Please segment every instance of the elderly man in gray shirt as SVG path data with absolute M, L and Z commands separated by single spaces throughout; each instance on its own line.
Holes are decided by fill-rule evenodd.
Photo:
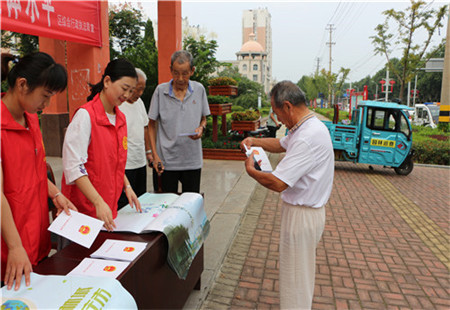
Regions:
M 201 170 L 203 163 L 201 138 L 206 128 L 206 116 L 210 114 L 206 91 L 201 83 L 189 80 L 195 70 L 192 55 L 187 51 L 176 51 L 172 56 L 170 69 L 173 78 L 170 82 L 159 84 L 153 95 L 148 115 L 149 119 L 149 139 L 153 156 L 153 180 L 155 192 L 159 190 L 166 192 L 178 192 L 178 182 L 182 183 L 182 192 L 200 192 L 200 186 Z

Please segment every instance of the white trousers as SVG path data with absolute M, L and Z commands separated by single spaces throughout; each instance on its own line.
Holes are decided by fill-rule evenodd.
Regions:
M 283 202 L 282 209 L 280 241 L 280 305 L 281 309 L 311 309 L 314 291 L 315 273 L 316 248 L 324 230 L 325 222 L 325 207 L 317 208 L 312 208 L 300 206 L 296 206 Z

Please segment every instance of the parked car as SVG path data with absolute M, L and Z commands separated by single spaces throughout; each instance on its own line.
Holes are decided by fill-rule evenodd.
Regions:
M 438 123 L 439 117 L 440 106 L 439 106 L 435 104 L 416 104 L 415 107 L 415 111 L 414 115 L 413 124 L 419 126 L 424 126 L 434 128 L 436 128 Z

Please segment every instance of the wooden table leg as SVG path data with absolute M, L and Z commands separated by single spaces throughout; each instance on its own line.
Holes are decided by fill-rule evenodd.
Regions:
M 213 125 L 212 134 L 212 141 L 215 142 L 218 140 L 218 134 L 217 123 L 218 123 L 217 119 L 217 115 L 213 115 L 213 122 L 212 127 Z

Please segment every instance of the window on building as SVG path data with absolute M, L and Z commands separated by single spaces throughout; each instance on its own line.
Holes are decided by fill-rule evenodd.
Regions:
M 247 66 L 245 63 L 242 67 L 243 71 L 247 71 Z
M 258 65 L 256 64 L 253 65 L 253 70 L 256 71 L 258 70 Z
M 256 81 L 254 82 L 258 81 L 258 75 L 253 75 L 253 81 Z

